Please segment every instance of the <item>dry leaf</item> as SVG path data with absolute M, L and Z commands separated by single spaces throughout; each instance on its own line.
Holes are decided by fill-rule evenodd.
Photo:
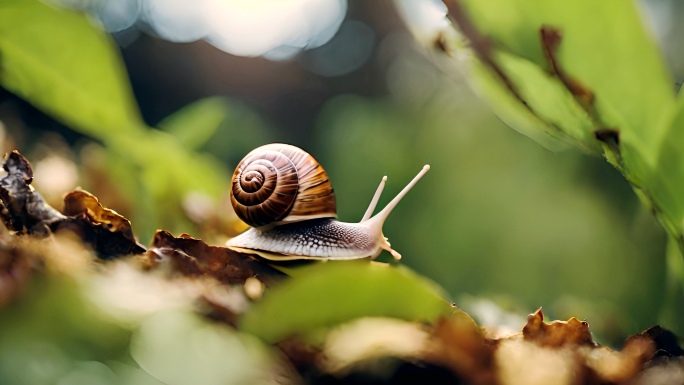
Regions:
M 74 191 L 65 197 L 66 216 L 49 205 L 31 185 L 33 178 L 33 171 L 28 161 L 16 150 L 6 156 L 3 166 L 8 174 L 0 178 L 0 195 L 1 205 L 0 216 L 7 228 L 20 234 L 30 234 L 44 237 L 53 232 L 68 230 L 78 235 L 81 240 L 92 247 L 100 258 L 107 259 L 122 255 L 143 253 L 146 249 L 135 241 L 129 221 L 115 212 L 103 207 L 94 196 L 84 191 Z
M 41 196 L 30 186 L 33 179 L 33 172 L 29 163 L 17 150 L 6 155 L 3 167 L 7 174 L 0 178 L 0 198 L 2 205 L 0 216 L 8 229 L 15 231 L 21 234 L 35 234 L 44 236 L 48 234 L 51 226 L 66 217 L 47 204 Z
M 434 327 L 430 342 L 424 359 L 429 362 L 438 364 L 448 368 L 467 383 L 480 385 L 482 384 L 494 384 L 494 353 L 497 346 L 496 341 L 485 338 L 484 333 L 468 315 L 458 308 L 451 317 L 440 319 Z
M 123 255 L 144 253 L 145 249 L 135 238 L 132 231 L 130 221 L 114 211 L 102 206 L 96 197 L 84 190 L 77 190 L 69 193 L 64 197 L 65 207 L 64 212 L 68 217 L 52 226 L 54 231 L 69 230 L 75 233 L 86 243 L 92 246 L 100 258 L 109 259 Z
M 543 322 L 544 316 L 540 307 L 536 312 L 528 316 L 528 321 L 522 331 L 523 336 L 525 340 L 535 342 L 539 345 L 553 347 L 559 347 L 568 344 L 584 344 L 595 345 L 590 332 L 588 323 L 584 321 L 579 321 L 575 316 L 566 321 L 554 321 L 548 324 Z
M 270 266 L 262 260 L 253 258 L 247 255 L 238 253 L 224 247 L 210 246 L 201 240 L 193 238 L 186 234 L 176 237 L 164 230 L 158 230 L 154 237 L 152 244 L 147 253 L 149 263 L 153 266 L 163 263 L 170 263 L 172 271 L 186 275 L 195 276 L 206 275 L 214 277 L 223 283 L 244 285 L 246 280 L 253 277 L 258 279 L 268 285 L 284 277 L 284 274 Z

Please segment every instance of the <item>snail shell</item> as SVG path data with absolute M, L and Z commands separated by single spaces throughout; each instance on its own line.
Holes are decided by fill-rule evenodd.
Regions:
M 253 150 L 240 163 L 232 176 L 231 201 L 238 216 L 253 227 L 242 234 L 229 240 L 226 246 L 238 252 L 253 254 L 272 260 L 294 260 L 299 259 L 338 260 L 377 257 L 384 248 L 397 259 L 401 258 L 400 254 L 393 250 L 382 232 L 382 227 L 390 212 L 406 194 L 429 169 L 427 164 L 414 179 L 382 210 L 371 218 L 388 177 L 383 178 L 365 214 L 359 223 L 347 223 L 336 220 L 335 196 L 327 174 L 313 157 L 297 147 L 284 144 L 269 144 Z
M 309 154 L 297 147 L 285 144 L 270 144 L 258 148 L 249 153 L 238 165 L 233 175 L 231 190 L 231 202 L 238 217 L 251 226 L 257 227 L 324 217 L 334 218 L 337 216 L 334 192 L 326 173 L 317 161 Z

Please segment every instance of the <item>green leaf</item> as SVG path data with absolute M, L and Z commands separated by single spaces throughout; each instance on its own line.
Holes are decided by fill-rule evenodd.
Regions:
M 643 183 L 652 186 L 650 190 L 651 198 L 658 203 L 658 209 L 666 214 L 665 218 L 660 218 L 671 234 L 680 234 L 684 217 L 684 98 L 680 98 L 677 112 L 669 126 L 666 132 L 665 138 L 657 152 L 659 156 L 653 173 L 649 173 L 643 176 Z M 680 242 L 683 242 L 680 235 Z
M 481 35 L 493 41 L 495 47 L 535 63 L 542 69 L 551 71 L 552 67 L 544 52 L 540 31 L 543 26 L 559 31 L 561 37 L 555 55 L 559 68 L 571 79 L 588 88 L 595 96 L 595 107 L 605 126 L 618 128 L 624 139 L 639 141 L 647 151 L 653 151 L 661 140 L 665 129 L 664 125 L 674 104 L 674 83 L 667 72 L 665 64 L 656 45 L 645 29 L 635 3 L 630 1 L 605 1 L 579 0 L 570 2 L 559 0 L 518 0 L 493 3 L 474 0 L 463 0 L 467 14 Z
M 633 2 L 580 0 L 569 2 L 557 0 L 515 0 L 496 4 L 472 0 L 446 0 L 451 16 L 461 27 L 477 57 L 472 72 L 473 80 L 503 119 L 512 126 L 536 139 L 545 134 L 596 151 L 601 144 L 606 158 L 622 172 L 638 193 L 654 210 L 668 232 L 677 239 L 681 239 L 684 216 L 684 184 L 680 183 L 684 161 L 679 154 L 684 152 L 683 137 L 675 128 L 684 124 L 684 117 L 673 117 L 677 110 L 674 86 L 658 48 L 643 26 L 637 7 Z
M 179 310 L 168 310 L 155 313 L 145 320 L 133 336 L 130 349 L 132 357 L 147 372 L 166 384 L 251 384 L 267 382 L 269 373 L 272 367 L 267 349 L 254 337 L 241 335 L 220 324 L 210 322 L 196 314 Z
M 667 245 L 666 256 L 667 268 L 665 278 L 664 305 L 660 311 L 659 320 L 663 325 L 667 325 L 670 330 L 678 335 L 684 335 L 684 325 L 681 321 L 684 317 L 684 309 L 681 305 L 684 301 L 684 282 L 681 277 L 684 277 L 684 260 L 682 256 L 681 248 L 677 241 L 669 237 Z
M 212 154 L 229 165 L 236 165 L 242 157 L 246 154 L 245 150 L 255 148 L 265 143 L 282 140 L 287 138 L 274 138 L 274 131 L 264 119 L 248 105 L 239 101 L 224 96 L 217 96 L 202 99 L 192 102 L 164 119 L 158 126 L 158 128 L 173 135 L 182 143 L 185 148 L 202 151 Z
M 449 314 L 453 311 L 442 289 L 404 267 L 362 261 L 321 263 L 307 268 L 301 275 L 286 282 L 268 292 L 262 301 L 254 305 L 241 321 L 240 326 L 243 331 L 251 333 L 269 342 L 275 342 L 293 335 L 305 335 L 316 331 L 320 328 L 331 326 L 360 317 L 369 316 L 380 316 L 393 317 L 413 321 L 433 321 L 441 315 Z
M 100 139 L 123 133 L 129 133 L 142 125 L 121 59 L 111 38 L 101 30 L 92 25 L 84 14 L 48 5 L 37 0 L 7 0 L 0 3 L 0 85 L 77 130 Z
M 229 106 L 225 99 L 221 97 L 213 97 L 199 100 L 184 107 L 162 121 L 158 126 L 161 129 L 170 133 L 176 137 L 189 148 L 195 149 L 200 147 L 209 140 L 229 114 Z
M 109 317 L 92 304 L 83 288 L 74 278 L 61 275 L 49 275 L 33 272 L 20 298 L 11 305 L 0 310 L 0 384 L 41 384 L 56 383 L 70 371 L 72 365 L 85 359 L 92 361 L 120 357 L 128 351 L 129 330 L 111 321 Z M 77 272 L 80 267 L 80 256 L 71 261 Z M 34 364 L 45 368 L 40 370 L 26 370 Z M 63 255 L 54 255 L 46 259 L 67 256 L 68 252 Z M 26 242 L 26 246 L 31 246 L 31 242 Z M 77 278 L 83 280 L 83 275 Z M 45 251 L 52 251 L 49 247 Z
M 497 62 L 505 71 L 508 78 L 516 88 L 518 95 L 513 95 L 507 87 L 481 61 L 474 61 L 472 69 L 472 78 L 482 97 L 486 98 L 494 111 L 506 124 L 548 148 L 554 150 L 563 149 L 565 144 L 572 144 L 592 152 L 600 152 L 600 146 L 594 139 L 592 120 L 561 82 L 529 61 L 500 51 L 496 56 Z

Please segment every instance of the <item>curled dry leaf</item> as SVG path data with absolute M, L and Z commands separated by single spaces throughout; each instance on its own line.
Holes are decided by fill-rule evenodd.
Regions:
M 579 321 L 575 316 L 566 321 L 554 321 L 550 323 L 544 323 L 544 317 L 541 307 L 534 313 L 529 315 L 527 324 L 523 328 L 522 333 L 525 340 L 533 342 L 543 346 L 558 347 L 568 344 L 583 344 L 596 345 L 592 339 L 588 323 L 584 321 Z
M 83 213 L 91 222 L 100 224 L 113 232 L 118 232 L 128 239 L 133 239 L 133 235 L 130 221 L 125 218 L 113 210 L 103 207 L 99 202 L 97 198 L 88 192 L 83 190 L 78 190 L 68 193 L 64 198 L 64 214 L 68 216 L 76 216 Z
M 16 150 L 6 155 L 3 167 L 8 173 L 0 178 L 0 197 L 1 205 L 0 216 L 7 228 L 19 234 L 27 234 L 43 236 L 62 230 L 70 230 L 86 243 L 92 247 L 100 258 L 108 259 L 121 255 L 143 253 L 146 249 L 135 240 L 128 220 L 112 210 L 103 207 L 94 196 L 84 191 L 74 191 L 65 197 L 65 214 L 61 213 L 49 205 L 31 185 L 33 178 L 33 172 L 29 161 Z
M 187 234 L 183 234 L 179 237 L 175 237 L 167 231 L 159 230 L 155 235 L 151 246 L 146 255 L 147 261 L 152 267 L 161 264 L 169 264 L 173 272 L 178 272 L 184 275 L 193 276 L 200 276 L 205 275 L 214 277 L 223 283 L 243 285 L 250 278 L 256 278 L 268 285 L 284 277 L 283 273 L 273 268 L 263 261 L 252 258 L 247 255 L 238 253 L 226 248 L 208 245 L 201 240 L 193 238 Z
M 34 189 L 31 185 L 33 178 L 33 172 L 28 160 L 15 150 L 6 155 L 3 167 L 7 174 L 0 178 L 0 198 L 2 205 L 0 216 L 8 229 L 21 234 L 35 234 L 44 236 L 48 234 L 51 226 L 65 219 L 65 216 L 47 204 L 43 198 Z
M 86 191 L 76 190 L 67 194 L 64 199 L 65 205 L 64 212 L 68 217 L 52 226 L 55 231 L 64 230 L 69 230 L 74 232 L 86 243 L 92 246 L 99 256 L 104 259 L 110 259 L 117 256 L 132 254 L 140 254 L 145 252 L 145 248 L 137 242 L 133 234 L 130 221 L 116 212 L 101 205 L 96 197 Z

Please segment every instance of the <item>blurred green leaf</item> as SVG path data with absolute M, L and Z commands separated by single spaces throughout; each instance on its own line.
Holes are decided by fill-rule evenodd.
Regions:
M 163 382 L 169 384 L 202 384 L 213 385 L 241 383 L 249 384 L 272 383 L 269 355 L 265 347 L 255 338 L 238 334 L 220 324 L 212 323 L 193 313 L 180 311 L 162 311 L 155 314 L 143 322 L 131 341 L 131 355 L 144 370 Z
M 98 138 L 106 138 L 114 135 L 133 132 L 142 125 L 121 59 L 111 38 L 101 30 L 93 26 L 84 14 L 52 6 L 37 0 L 10 0 L 0 3 L 0 84 L 36 106 L 76 129 Z
M 113 158 L 125 159 L 138 167 L 137 182 L 142 186 L 143 196 L 132 196 L 131 200 L 137 204 L 135 219 L 144 225 L 143 236 L 147 241 L 156 228 L 164 228 L 172 232 L 188 232 L 192 227 L 183 210 L 183 203 L 190 193 L 197 193 L 205 195 L 217 201 L 226 190 L 230 180 L 230 175 L 221 163 L 209 155 L 196 153 L 185 148 L 183 143 L 166 132 L 150 129 L 135 135 L 121 135 L 113 138 L 107 143 Z M 134 194 L 136 189 L 131 189 L 127 194 Z M 152 217 L 145 217 L 152 212 Z
M 684 262 L 681 249 L 677 242 L 670 237 L 667 244 L 666 257 L 667 269 L 664 279 L 666 286 L 666 290 L 663 294 L 665 304 L 670 306 L 663 306 L 659 315 L 659 322 L 668 326 L 670 330 L 679 335 L 684 335 L 684 325 L 681 321 L 684 317 L 684 309 L 681 305 L 684 301 L 684 282 L 681 277 L 684 277 Z
M 269 129 L 269 124 L 255 111 L 247 104 L 231 98 L 218 96 L 196 100 L 170 115 L 157 125 L 160 129 L 171 134 L 181 142 L 185 148 L 209 153 L 229 165 L 236 165 L 246 153 L 259 146 L 270 142 L 288 140 L 286 136 L 280 139 L 278 134 Z
M 220 126 L 230 112 L 229 107 L 224 98 L 220 97 L 212 97 L 196 101 L 184 107 L 168 117 L 158 124 L 159 128 L 172 134 L 188 148 L 193 149 L 199 148 L 208 141 Z
M 60 378 L 85 375 L 89 372 L 94 376 L 99 376 L 87 368 L 77 368 L 77 361 L 90 361 L 116 358 L 126 355 L 130 332 L 112 321 L 86 298 L 83 287 L 69 276 L 33 276 L 30 285 L 20 298 L 12 305 L 0 310 L 0 384 L 36 384 L 57 383 Z M 97 372 L 107 371 L 103 365 L 94 363 L 89 368 Z M 68 383 L 82 383 L 76 381 Z
M 680 234 L 678 238 L 680 245 L 684 241 L 681 236 L 682 226 L 684 219 L 684 98 L 680 98 L 677 111 L 672 121 L 667 128 L 663 139 L 657 152 L 658 157 L 652 173 L 648 173 L 642 176 L 643 184 L 649 186 L 650 198 L 659 203 L 656 210 L 663 211 L 657 214 L 666 214 L 666 218 L 660 218 L 671 234 Z
M 116 361 L 108 361 L 107 366 L 116 374 L 119 379 L 121 384 L 132 385 L 164 385 L 164 383 L 156 379 L 152 375 L 141 368 Z
M 108 162 L 120 171 L 113 183 L 124 183 L 128 189 L 129 201 L 135 204 L 134 220 L 140 219 L 137 227 L 147 239 L 156 228 L 165 227 L 172 231 L 189 231 L 192 227 L 183 212 L 182 205 L 190 192 L 205 194 L 218 201 L 227 184 L 227 176 L 220 163 L 208 156 L 199 156 L 191 150 L 201 145 L 211 136 L 226 115 L 225 103 L 219 98 L 205 100 L 189 107 L 165 123 L 178 137 L 149 128 L 141 121 L 118 50 L 109 36 L 91 23 L 84 14 L 57 7 L 36 0 L 12 1 L 0 3 L 0 82 L 5 87 L 76 130 L 102 141 L 106 147 Z M 126 164 L 124 168 L 116 166 L 122 162 Z
M 414 273 L 405 267 L 371 263 L 363 261 L 324 263 L 305 268 L 301 275 L 268 292 L 262 301 L 254 305 L 242 320 L 240 325 L 242 330 L 253 334 L 268 342 L 275 342 L 293 335 L 307 335 L 322 327 L 332 326 L 355 318 L 367 316 L 385 316 L 414 321 L 434 321 L 439 315 L 450 314 L 452 310 L 442 289 L 432 282 Z

